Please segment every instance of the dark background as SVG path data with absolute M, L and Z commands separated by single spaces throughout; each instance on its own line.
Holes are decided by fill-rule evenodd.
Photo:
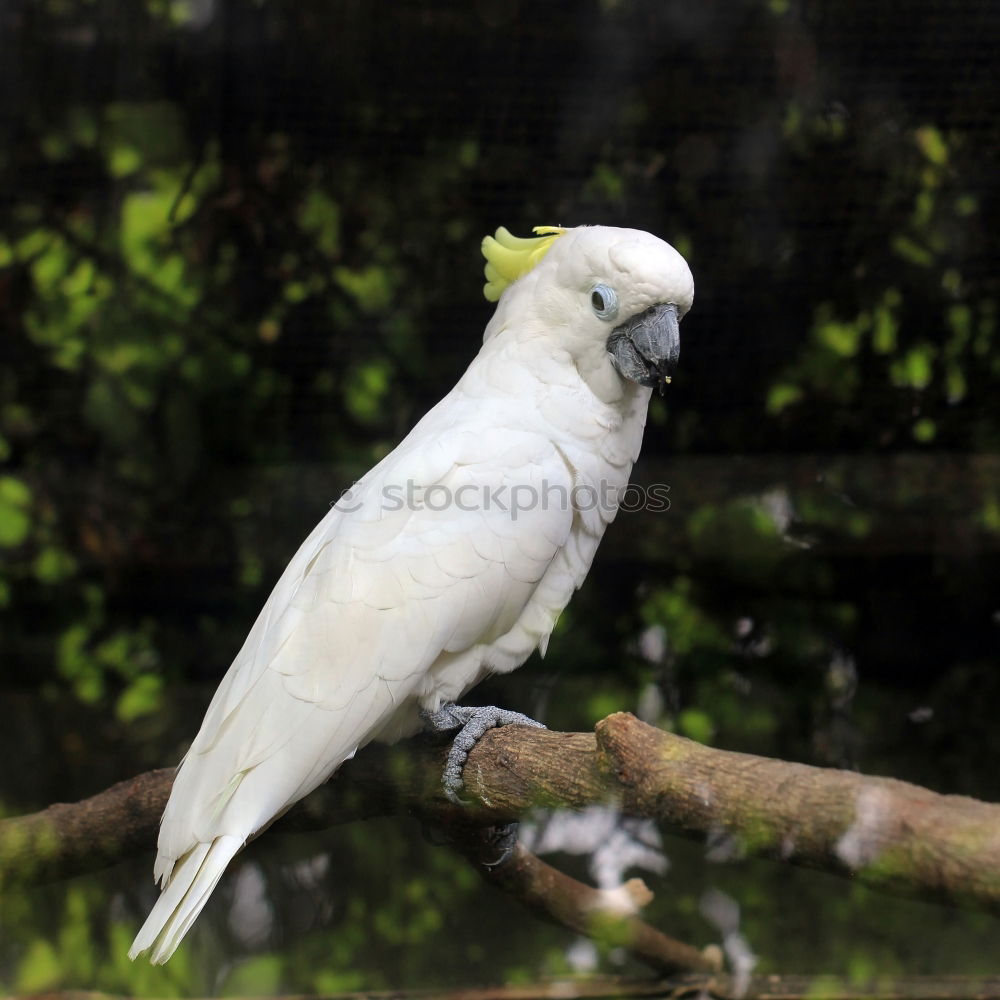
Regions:
M 0 674 L 7 726 L 0 738 L 0 809 L 12 814 L 87 795 L 143 769 L 178 761 L 212 692 L 286 560 L 331 503 L 445 393 L 474 355 L 492 308 L 481 297 L 480 237 L 503 224 L 522 236 L 535 224 L 607 223 L 651 230 L 683 251 L 696 277 L 696 305 L 684 322 L 681 368 L 665 399 L 654 399 L 637 481 L 670 485 L 671 510 L 620 514 L 586 584 L 561 621 L 547 657 L 473 697 L 531 711 L 556 728 L 584 728 L 618 708 L 719 746 L 906 778 L 945 791 L 998 799 L 1000 455 L 997 211 L 1000 7 L 991 2 L 529 2 L 375 3 L 308 0 L 5 0 L 0 15 Z M 61 985 L 150 994 L 400 987 L 529 980 L 566 969 L 570 935 L 531 923 L 413 829 L 388 822 L 313 838 L 265 838 L 229 876 L 167 970 L 129 965 L 122 955 L 153 897 L 149 859 L 0 903 L 0 982 L 22 991 Z M 712 863 L 702 847 L 669 839 L 651 919 L 700 946 L 721 936 L 698 910 L 705 889 L 722 888 L 742 906 L 741 930 L 766 971 L 850 974 L 996 971 L 996 921 L 875 897 L 847 884 L 762 863 Z M 605 948 L 598 967 L 620 967 Z

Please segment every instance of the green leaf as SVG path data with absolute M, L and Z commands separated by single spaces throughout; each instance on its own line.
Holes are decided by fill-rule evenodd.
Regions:
M 680 733 L 688 738 L 703 744 L 710 744 L 715 732 L 715 726 L 711 717 L 704 711 L 693 708 L 688 708 L 680 712 L 677 719 L 677 726 Z
M 339 251 L 340 239 L 341 212 L 337 203 L 323 192 L 317 189 L 311 189 L 299 210 L 298 217 L 300 226 L 313 237 L 319 250 L 328 257 L 334 257 Z
M 121 694 L 116 705 L 116 714 L 120 720 L 127 723 L 143 716 L 152 714 L 160 708 L 164 686 L 163 680 L 160 676 L 146 673 L 139 676 Z
M 227 977 L 220 992 L 224 996 L 266 996 L 280 992 L 283 977 L 284 963 L 279 955 L 263 954 L 237 964 Z
M 915 139 L 918 147 L 927 159 L 936 166 L 944 166 L 948 160 L 948 149 L 943 136 L 939 130 L 932 126 L 927 125 L 919 128 L 915 131 Z
M 31 522 L 28 510 L 31 502 L 31 492 L 29 487 L 21 480 L 11 476 L 0 477 L 0 547 L 12 547 L 21 544 L 27 537 Z
M 58 956 L 52 944 L 44 939 L 37 939 L 32 941 L 20 963 L 16 978 L 16 988 L 18 992 L 33 993 L 55 986 L 60 982 L 61 968 Z
M 63 919 L 58 938 L 59 953 L 65 966 L 65 974 L 67 978 L 72 977 L 80 981 L 90 981 L 94 971 L 95 952 L 91 938 L 90 917 L 90 906 L 85 890 L 77 885 L 68 889 L 65 903 Z
M 380 415 L 383 402 L 389 390 L 392 369 L 386 360 L 372 360 L 354 369 L 347 375 L 344 388 L 344 403 L 351 415 L 357 420 L 364 423 L 371 423 L 376 421 Z
M 56 284 L 61 281 L 69 269 L 72 262 L 70 252 L 64 241 L 58 237 L 53 237 L 43 253 L 34 260 L 31 269 L 33 278 L 37 288 L 43 294 L 48 294 L 55 290 Z
M 948 402 L 952 404 L 958 403 L 965 398 L 967 391 L 967 383 L 963 370 L 956 365 L 952 365 L 948 367 L 945 380 L 946 384 L 946 393 Z
M 588 194 L 595 199 L 612 203 L 621 203 L 625 197 L 625 180 L 617 168 L 609 164 L 601 163 L 595 167 L 593 173 L 586 186 Z
M 33 572 L 39 581 L 46 584 L 55 584 L 72 575 L 76 569 L 76 563 L 70 553 L 63 549 L 50 545 L 42 549 L 37 556 L 33 565 Z
M 769 414 L 776 415 L 780 413 L 785 409 L 801 400 L 804 394 L 801 387 L 787 383 L 777 383 L 770 388 L 766 402 L 766 409 Z
M 363 269 L 353 270 L 342 267 L 334 269 L 334 279 L 345 291 L 353 297 L 364 311 L 371 314 L 386 311 L 393 301 L 394 285 L 387 268 L 374 265 Z
M 314 979 L 314 992 L 324 995 L 359 992 L 363 990 L 366 984 L 365 975 L 359 970 L 353 971 L 324 971 L 317 974 Z
M 877 307 L 874 312 L 872 335 L 872 345 L 875 352 L 879 354 L 890 354 L 895 350 L 897 341 L 898 323 L 890 306 L 884 304 Z
M 587 716 L 596 722 L 614 713 L 628 708 L 628 704 L 623 704 L 621 697 L 609 692 L 596 692 L 587 700 Z
M 840 323 L 832 320 L 821 323 L 817 330 L 818 340 L 834 353 L 842 357 L 850 357 L 857 353 L 861 332 L 861 324 Z
M 138 150 L 132 146 L 124 143 L 117 143 L 111 148 L 108 158 L 108 171 L 114 178 L 123 178 L 137 171 L 142 163 L 142 157 Z
M 926 388 L 931 381 L 932 371 L 933 347 L 924 343 L 913 348 L 902 358 L 894 362 L 891 369 L 892 380 L 898 387 L 910 387 L 918 390 Z
M 900 235 L 893 238 L 891 245 L 897 255 L 910 263 L 922 268 L 930 267 L 934 262 L 934 257 L 932 253 L 909 237 Z

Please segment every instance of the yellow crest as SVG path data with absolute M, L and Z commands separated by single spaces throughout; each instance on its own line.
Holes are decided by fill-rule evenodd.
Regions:
M 548 251 L 555 239 L 567 232 L 566 228 L 551 226 L 537 226 L 533 228 L 536 237 L 522 238 L 515 237 L 504 227 L 499 227 L 494 236 L 486 236 L 482 242 L 481 249 L 486 261 L 484 272 L 487 282 L 483 289 L 487 301 L 496 302 L 506 287 L 515 280 L 530 271 Z

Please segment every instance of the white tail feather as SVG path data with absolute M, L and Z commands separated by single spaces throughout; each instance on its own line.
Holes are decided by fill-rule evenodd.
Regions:
M 150 960 L 153 964 L 163 964 L 172 955 L 207 901 L 230 861 L 244 844 L 240 838 L 232 836 L 220 836 L 210 843 L 200 843 L 176 862 L 168 882 L 135 939 L 129 953 L 129 958 L 133 960 L 146 951 L 152 949 Z

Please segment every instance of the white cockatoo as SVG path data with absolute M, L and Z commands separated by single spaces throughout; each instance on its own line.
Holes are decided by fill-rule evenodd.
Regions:
M 220 685 L 177 775 L 161 823 L 154 874 L 163 891 L 129 951 L 132 958 L 149 950 L 152 963 L 166 962 L 191 926 L 234 855 L 260 830 L 324 781 L 371 740 L 394 740 L 419 730 L 422 714 L 439 713 L 489 673 L 513 671 L 537 648 L 543 653 L 558 616 L 583 582 L 639 452 L 651 389 L 669 382 L 679 351 L 678 322 L 693 303 L 693 280 L 685 260 L 670 245 L 644 231 L 596 226 L 575 228 L 537 227 L 535 238 L 517 239 L 502 228 L 484 240 L 488 300 L 499 302 L 480 351 L 452 391 L 423 417 L 403 441 L 330 509 L 288 564 Z

